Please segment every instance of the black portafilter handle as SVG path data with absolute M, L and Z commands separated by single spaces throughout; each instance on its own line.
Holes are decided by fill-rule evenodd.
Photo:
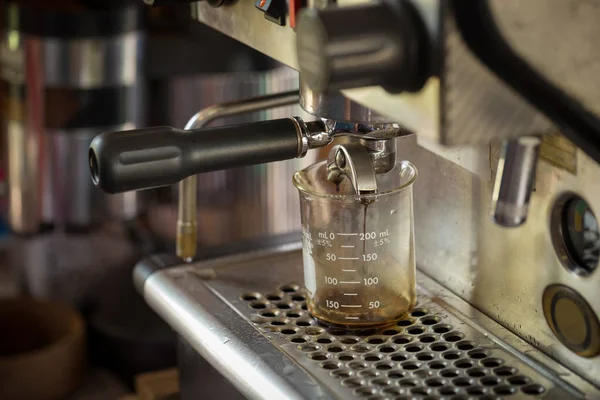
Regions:
M 195 174 L 237 167 L 291 159 L 303 156 L 306 151 L 306 142 L 303 138 L 305 126 L 300 118 L 286 118 L 275 120 L 193 130 L 184 130 L 167 127 L 158 127 L 103 133 L 94 138 L 89 148 L 89 162 L 93 183 L 109 194 L 135 190 L 139 190 L 174 184 L 187 177 Z

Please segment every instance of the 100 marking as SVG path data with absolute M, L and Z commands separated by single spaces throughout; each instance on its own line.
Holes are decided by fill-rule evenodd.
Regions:
M 372 277 L 368 278 L 364 278 L 363 281 L 364 285 L 368 286 L 377 285 L 379 281 L 379 277 Z M 333 277 L 325 276 L 324 277 L 325 284 L 334 285 L 338 285 L 339 282 L 337 278 Z M 360 281 L 356 281 L 358 282 L 341 282 L 344 283 L 360 283 Z

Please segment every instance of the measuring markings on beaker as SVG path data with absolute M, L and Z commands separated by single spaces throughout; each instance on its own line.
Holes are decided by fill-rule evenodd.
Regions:
M 294 183 L 300 192 L 303 232 L 309 233 L 304 238 L 303 260 L 305 280 L 309 282 L 307 307 L 311 314 L 324 323 L 352 327 L 386 324 L 397 319 L 415 305 L 415 272 L 411 185 L 416 176 L 416 171 L 410 163 L 402 162 L 394 167 L 393 171 L 377 182 L 383 191 L 366 195 L 342 192 L 322 171 L 327 171 L 327 161 L 301 171 L 294 176 Z
M 362 289 L 350 290 L 350 286 L 359 287 L 374 287 L 380 284 L 380 278 L 376 276 L 366 277 L 362 275 L 355 276 L 359 273 L 358 262 L 364 267 L 378 261 L 379 255 L 375 248 L 391 243 L 389 228 L 382 231 L 346 232 L 317 231 L 310 237 L 315 237 L 314 244 L 325 251 L 320 255 L 325 261 L 343 265 L 341 269 L 336 270 L 343 274 L 341 279 L 332 275 L 324 276 L 324 282 L 328 287 L 343 285 L 350 291 L 340 291 L 342 297 L 324 300 L 325 308 L 343 311 L 350 314 L 341 317 L 346 320 L 360 320 L 358 313 L 363 314 L 367 309 L 372 310 L 380 308 L 382 303 L 377 300 L 362 303 L 360 295 Z M 370 252 L 366 252 L 367 244 L 371 246 Z M 358 249 L 357 243 L 362 243 L 362 249 Z M 359 304 L 350 304 L 357 299 Z M 332 270 L 332 274 L 336 273 Z
M 317 244 L 324 247 L 333 247 L 333 242 L 338 236 L 345 237 L 350 237 L 359 236 L 359 241 L 369 241 L 374 240 L 373 245 L 383 245 L 391 242 L 390 237 L 389 229 L 379 232 L 374 231 L 368 232 L 344 233 L 340 232 L 335 233 L 326 231 L 317 233 Z M 339 247 L 346 248 L 355 248 L 355 245 L 344 244 Z

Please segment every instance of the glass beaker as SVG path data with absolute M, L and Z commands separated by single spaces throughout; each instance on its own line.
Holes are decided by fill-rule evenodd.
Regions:
M 416 298 L 412 187 L 417 177 L 417 169 L 408 161 L 399 161 L 390 172 L 376 175 L 378 193 L 358 196 L 349 182 L 339 185 L 327 180 L 327 160 L 312 165 L 294 175 L 294 183 L 300 194 L 304 272 L 308 309 L 314 317 L 325 323 L 353 328 L 391 323 L 401 318 L 415 306 Z

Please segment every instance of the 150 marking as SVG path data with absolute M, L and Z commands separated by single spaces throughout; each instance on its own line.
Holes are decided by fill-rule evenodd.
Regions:
M 338 309 L 340 306 L 339 302 L 330 300 L 326 300 L 326 307 L 329 308 Z
M 378 256 L 377 253 L 373 253 L 369 254 L 363 254 L 362 258 L 364 262 L 369 262 L 377 260 Z

